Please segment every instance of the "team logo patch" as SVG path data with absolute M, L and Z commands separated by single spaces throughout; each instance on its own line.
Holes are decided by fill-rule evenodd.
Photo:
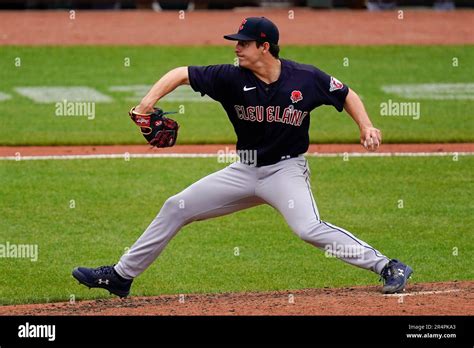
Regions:
M 297 102 L 302 100 L 303 98 L 301 91 L 297 90 L 293 90 L 291 93 L 290 100 L 291 98 L 292 103 L 297 103 Z
M 330 84 L 330 86 L 329 91 L 332 92 L 336 90 L 339 90 L 343 88 L 344 87 L 343 83 L 336 79 L 337 78 L 331 77 Z
M 156 122 L 155 120 L 155 126 L 159 126 L 163 123 L 162 122 L 161 120 L 157 120 Z

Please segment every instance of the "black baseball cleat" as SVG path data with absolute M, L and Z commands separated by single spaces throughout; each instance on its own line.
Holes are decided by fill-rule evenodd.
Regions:
M 408 280 L 413 272 L 412 268 L 395 259 L 392 259 L 386 264 L 381 273 L 381 279 L 384 283 L 382 293 L 387 294 L 391 294 L 403 291 Z
M 96 268 L 91 268 L 77 267 L 73 270 L 72 275 L 76 279 L 82 284 L 90 288 L 102 288 L 108 290 L 112 294 L 114 294 L 120 297 L 127 297 L 130 292 L 130 288 L 133 280 L 124 279 L 118 275 L 112 266 L 103 266 Z

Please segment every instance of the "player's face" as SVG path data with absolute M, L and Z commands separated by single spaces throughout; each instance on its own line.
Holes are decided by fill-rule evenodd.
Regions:
M 235 52 L 238 59 L 240 67 L 250 68 L 256 64 L 260 60 L 262 53 L 262 46 L 257 49 L 256 41 L 238 41 L 235 48 Z

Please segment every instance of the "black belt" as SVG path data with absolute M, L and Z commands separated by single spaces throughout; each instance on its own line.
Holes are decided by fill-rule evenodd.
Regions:
M 296 154 L 294 155 L 289 155 L 281 156 L 280 161 L 286 160 L 291 158 L 295 158 L 300 156 L 300 154 Z
M 262 161 L 258 161 L 258 158 L 256 164 L 251 161 L 239 161 L 244 164 L 249 165 L 260 167 L 265 166 L 272 165 L 285 160 L 298 157 L 301 155 L 299 154 L 294 154 L 292 155 L 285 155 L 280 157 L 280 159 L 278 159 L 270 161 L 264 161 L 263 160 L 263 164 L 260 164 Z

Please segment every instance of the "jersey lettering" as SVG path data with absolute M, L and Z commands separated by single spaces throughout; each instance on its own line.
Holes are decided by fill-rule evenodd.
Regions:
M 298 127 L 302 125 L 304 118 L 308 115 L 307 111 L 298 110 L 291 106 L 286 107 L 280 114 L 280 106 L 268 106 L 266 109 L 262 106 L 249 106 L 246 108 L 242 105 L 234 105 L 234 109 L 236 110 L 236 114 L 239 119 L 252 122 L 263 122 L 265 118 L 267 123 L 272 123 L 276 122 L 283 123 Z
M 251 121 L 255 121 L 256 119 L 255 111 L 255 107 L 253 106 L 248 106 L 246 111 L 247 111 L 248 120 Z

